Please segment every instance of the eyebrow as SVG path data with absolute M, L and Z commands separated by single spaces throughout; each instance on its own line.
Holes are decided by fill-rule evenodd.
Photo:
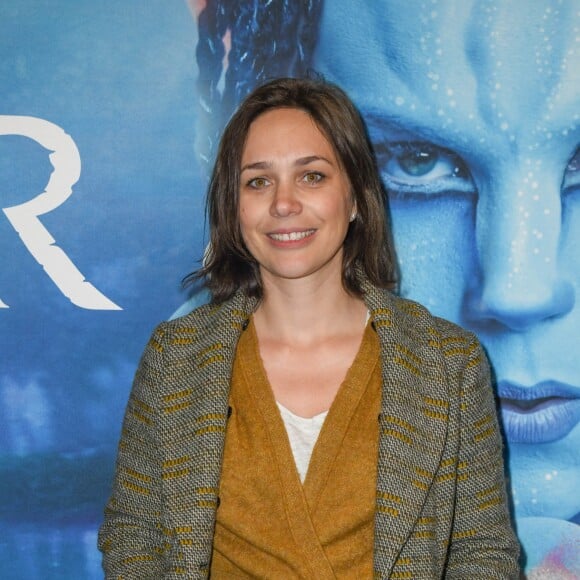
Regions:
M 332 166 L 332 162 L 324 156 L 313 155 L 296 159 L 294 163 L 295 166 L 305 166 L 313 162 L 318 161 L 323 161 Z M 256 170 L 269 169 L 272 167 L 272 163 L 267 161 L 258 161 L 260 162 L 250 163 L 245 165 L 241 167 L 241 172 L 248 170 Z
M 417 119 L 403 116 L 396 120 L 392 117 L 377 112 L 373 109 L 360 110 L 367 125 L 370 139 L 374 147 L 384 140 L 384 136 L 395 133 L 397 141 L 415 141 L 428 142 L 436 146 L 447 149 L 462 156 L 465 152 L 466 142 L 460 135 L 448 130 L 443 130 L 439 127 L 429 126 Z M 472 151 L 477 145 L 474 139 L 469 139 Z

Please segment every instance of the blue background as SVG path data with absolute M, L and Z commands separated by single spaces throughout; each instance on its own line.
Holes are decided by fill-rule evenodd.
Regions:
M 198 156 L 222 121 L 198 115 L 197 25 L 186 1 L 4 0 L 0 6 L 0 115 L 38 117 L 61 127 L 77 143 L 82 163 L 81 175 L 66 203 L 39 218 L 59 246 L 90 283 L 122 309 L 117 311 L 89 310 L 72 305 L 32 256 L 4 214 L 0 213 L 0 299 L 10 307 L 0 311 L 0 577 L 13 579 L 102 578 L 96 535 L 110 487 L 123 412 L 139 357 L 154 325 L 172 315 L 189 297 L 180 287 L 181 278 L 197 267 L 204 245 L 204 198 L 206 177 Z M 473 3 L 496 17 L 498 46 L 504 50 L 502 83 L 508 111 L 521 123 L 516 143 L 500 161 L 497 147 L 481 156 L 474 139 L 456 140 L 455 153 L 432 122 L 437 104 L 430 74 L 424 76 L 409 46 L 422 49 L 416 39 L 435 42 L 434 30 L 441 34 L 444 55 L 450 55 L 462 28 L 437 17 L 435 9 L 421 13 L 396 0 L 366 4 L 354 21 L 349 2 L 326 0 L 315 64 L 331 79 L 344 86 L 364 112 L 375 144 L 401 140 L 400 125 L 420 139 L 441 145 L 438 169 L 455 163 L 458 150 L 472 174 L 455 195 L 448 195 L 448 181 L 412 182 L 391 198 L 395 233 L 403 274 L 402 293 L 425 303 L 432 310 L 478 331 L 501 378 L 506 367 L 516 378 L 541 368 L 564 370 L 577 382 L 577 327 L 578 305 L 559 302 L 562 312 L 532 319 L 523 309 L 502 314 L 526 320 L 465 319 L 464 292 L 475 294 L 491 280 L 505 282 L 494 268 L 508 257 L 511 184 L 508 169 L 518 170 L 527 123 L 546 109 L 532 98 L 553 88 L 533 77 L 537 62 L 527 56 L 532 53 L 556 70 L 553 46 L 573 47 L 573 24 L 565 31 L 561 21 L 572 23 L 555 0 L 517 0 L 504 14 L 502 1 Z M 578 518 L 558 513 L 575 509 L 580 463 L 572 435 L 550 444 L 521 441 L 509 445 L 518 528 L 531 567 L 543 562 L 574 567 L 579 561 L 569 548 L 580 539 Z M 0 135 L 0 208 L 21 204 L 43 193 L 52 169 L 47 150 L 29 138 Z M 577 235 L 570 225 L 578 216 L 578 171 L 570 169 L 564 203 L 566 239 L 547 227 L 545 235 L 557 245 L 564 271 L 578 293 Z M 570 103 L 567 136 L 554 139 L 566 152 L 538 152 L 548 170 L 556 165 L 553 206 L 560 208 L 560 185 L 569 155 L 578 155 L 580 87 L 566 96 Z M 440 66 L 449 78 L 468 93 L 472 82 L 484 88 L 485 37 L 473 35 L 473 79 L 465 74 L 458 56 L 456 66 Z M 546 281 L 542 271 L 533 266 L 520 279 L 525 291 L 513 296 L 534 298 L 535 283 Z M 453 126 L 467 127 L 458 110 L 468 114 L 471 104 L 459 90 L 456 110 L 448 112 Z M 401 186 L 400 169 L 383 163 L 382 174 L 392 191 Z M 542 47 L 526 47 L 538 21 L 553 23 L 541 31 Z M 397 116 L 402 104 L 414 106 L 416 127 Z M 388 38 L 395 38 L 385 59 L 385 31 L 392 15 L 397 25 Z M 442 3 L 441 15 L 455 18 L 453 0 Z M 501 136 L 501 129 L 483 123 L 482 136 Z M 501 26 L 519 21 L 518 34 Z M 479 104 L 485 104 L 491 93 L 481 90 Z M 407 66 L 417 87 L 404 76 Z M 560 327 L 553 341 L 548 331 Z M 473 4 L 457 0 L 455 8 Z
M 15 0 L 0 3 L 0 114 L 39 117 L 62 127 L 76 142 L 82 161 L 81 177 L 67 202 L 40 219 L 83 276 L 120 307 L 122 311 L 92 311 L 73 306 L 28 252 L 4 214 L 0 213 L 0 297 L 10 308 L 0 310 L 0 534 L 0 576 L 4 578 L 102 578 L 95 534 L 110 487 L 122 417 L 136 364 L 153 326 L 170 315 L 187 298 L 180 288 L 180 278 L 195 268 L 203 245 L 203 196 L 194 149 L 195 125 L 195 23 L 185 2 L 154 0 L 148 2 Z M 43 192 L 52 169 L 46 150 L 28 138 L 0 136 L 0 208 L 22 203 Z

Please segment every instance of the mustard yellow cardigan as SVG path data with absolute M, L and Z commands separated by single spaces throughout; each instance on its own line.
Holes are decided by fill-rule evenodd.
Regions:
M 230 401 L 232 412 L 228 422 L 220 487 L 220 504 L 217 511 L 210 576 L 213 580 L 262 578 L 336 580 L 373 578 L 374 515 L 381 387 L 381 374 L 378 337 L 369 324 L 365 330 L 358 352 L 341 385 L 329 410 L 315 445 L 304 482 L 300 481 L 286 429 L 263 365 L 254 325 L 252 320 L 238 342 L 231 384 Z

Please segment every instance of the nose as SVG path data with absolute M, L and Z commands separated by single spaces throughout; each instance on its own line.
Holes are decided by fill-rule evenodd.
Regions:
M 503 179 L 490 184 L 487 191 L 481 190 L 477 211 L 476 236 L 479 265 L 479 271 L 470 284 L 466 297 L 466 319 L 479 322 L 495 322 L 516 331 L 524 331 L 542 321 L 563 316 L 574 308 L 575 299 L 573 286 L 563 278 L 558 266 L 559 250 L 561 246 L 561 202 L 558 182 L 540 189 L 540 184 L 528 180 L 524 188 Z
M 302 205 L 299 198 L 299 195 L 292 180 L 281 179 L 277 184 L 273 192 L 273 195 L 270 207 L 270 214 L 274 217 L 286 217 L 300 213 L 302 209 Z

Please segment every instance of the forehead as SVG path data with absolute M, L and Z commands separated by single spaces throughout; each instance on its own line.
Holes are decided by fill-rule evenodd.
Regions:
M 352 18 L 350 0 L 326 0 L 315 59 L 316 68 L 345 88 L 361 109 L 370 124 L 383 122 L 413 130 L 435 141 L 443 140 L 459 150 L 476 142 L 490 151 L 509 150 L 517 140 L 519 147 L 533 150 L 554 137 L 564 141 L 577 139 L 580 125 L 580 81 L 579 50 L 580 10 L 577 0 L 523 0 L 505 1 L 433 0 L 429 1 L 387 0 L 357 4 L 357 18 Z
M 265 154 L 295 153 L 300 155 L 307 150 L 322 149 L 328 154 L 335 155 L 332 144 L 307 111 L 298 108 L 282 107 L 268 110 L 256 117 L 249 127 L 243 153 L 243 157 L 254 153 Z

